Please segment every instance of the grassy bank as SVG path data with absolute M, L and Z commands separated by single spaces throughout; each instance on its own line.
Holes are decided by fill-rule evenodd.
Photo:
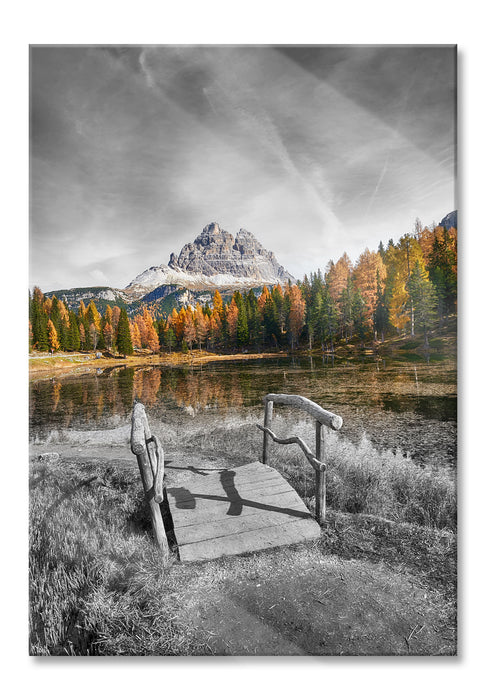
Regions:
M 63 375 L 84 373 L 122 365 L 127 366 L 160 365 L 172 367 L 188 365 L 196 365 L 219 361 L 237 361 L 270 358 L 288 355 L 285 351 L 260 353 L 234 353 L 225 354 L 211 353 L 204 351 L 194 350 L 187 353 L 178 352 L 155 354 L 141 352 L 130 356 L 109 358 L 104 356 L 97 359 L 94 353 L 65 353 L 59 354 L 37 353 L 29 355 L 29 378 L 40 379 Z
M 400 454 L 379 453 L 366 440 L 355 446 L 333 433 L 325 442 L 328 468 L 328 517 L 317 542 L 197 565 L 180 565 L 174 549 L 168 569 L 163 570 L 151 537 L 151 530 L 136 463 L 126 447 L 127 459 L 113 459 L 98 441 L 98 430 L 91 444 L 88 432 L 82 457 L 63 454 L 64 445 L 48 445 L 57 453 L 32 457 L 30 510 L 31 654 L 40 655 L 194 655 L 220 653 L 223 634 L 196 622 L 209 614 L 207 606 L 216 605 L 220 622 L 234 617 L 232 591 L 260 591 L 265 610 L 274 610 L 277 600 L 266 600 L 270 594 L 291 597 L 285 572 L 295 571 L 296 622 L 287 607 L 285 614 L 294 639 L 307 627 L 324 636 L 324 627 L 317 627 L 316 615 L 300 601 L 302 575 L 316 588 L 319 608 L 324 596 L 334 596 L 332 603 L 348 610 L 362 598 L 364 582 L 369 580 L 370 592 L 352 623 L 356 633 L 363 624 L 362 611 L 384 594 L 384 580 L 395 581 L 383 602 L 387 618 L 400 620 L 413 612 L 408 633 L 403 635 L 398 621 L 390 633 L 399 639 L 388 653 L 455 653 L 455 486 L 450 476 L 428 472 Z M 188 464 L 204 468 L 218 455 L 218 466 L 259 459 L 262 435 L 254 429 L 252 421 L 234 418 L 221 426 L 195 421 L 164 434 L 164 447 L 168 461 L 167 480 L 178 480 Z M 313 473 L 295 447 L 274 446 L 272 461 L 313 509 Z M 312 647 L 301 634 L 301 645 L 309 644 L 309 653 L 378 653 L 374 640 L 383 635 L 379 614 L 368 625 L 376 625 L 375 634 L 363 634 L 357 647 L 347 642 L 348 630 L 343 627 L 338 646 L 335 628 L 328 633 L 326 647 Z M 296 429 L 309 443 L 312 427 L 303 422 Z M 341 581 L 345 570 L 346 588 L 325 587 L 324 580 Z M 290 430 L 284 416 L 274 426 L 278 435 Z M 281 615 L 267 623 L 283 625 Z M 423 630 L 415 645 L 414 631 Z

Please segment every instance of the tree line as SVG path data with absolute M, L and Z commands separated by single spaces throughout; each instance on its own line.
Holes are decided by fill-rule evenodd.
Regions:
M 336 342 L 382 340 L 391 335 L 422 335 L 427 346 L 431 329 L 456 310 L 457 290 L 457 230 L 438 226 L 423 227 L 417 219 L 413 233 L 402 236 L 396 244 L 391 238 L 386 247 L 381 242 L 376 252 L 365 249 L 354 266 L 345 252 L 335 264 L 331 259 L 323 272 L 318 270 L 297 283 L 264 287 L 261 293 L 236 291 L 226 303 L 217 289 L 210 304 L 174 308 L 169 315 L 160 314 L 154 306 L 147 305 L 130 319 L 125 308 L 107 306 L 102 316 L 93 300 L 86 306 L 82 300 L 77 311 L 67 308 L 61 299 L 46 297 L 37 286 L 29 297 L 29 348 L 40 351 L 82 351 L 107 350 L 128 356 L 138 349 L 147 349 L 151 352 L 200 349 L 210 350 L 283 348 L 316 347 L 332 351 Z

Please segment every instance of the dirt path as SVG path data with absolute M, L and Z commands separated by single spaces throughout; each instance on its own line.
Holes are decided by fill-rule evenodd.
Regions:
M 193 583 L 184 592 L 184 622 L 192 627 L 198 640 L 206 642 L 212 653 L 221 655 L 454 655 L 454 641 L 443 617 L 443 600 L 440 594 L 430 592 L 411 576 L 382 564 L 374 564 L 355 560 L 345 561 L 321 553 L 318 548 L 301 545 L 243 557 L 238 557 L 221 562 L 217 574 L 210 565 L 199 565 Z

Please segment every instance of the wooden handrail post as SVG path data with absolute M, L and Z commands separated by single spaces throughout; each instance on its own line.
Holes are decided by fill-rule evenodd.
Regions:
M 316 519 L 319 524 L 324 524 L 326 513 L 326 475 L 325 468 L 315 470 L 316 475 L 315 496 L 315 511 Z M 319 462 L 323 462 L 323 454 L 324 450 L 322 430 L 322 424 L 316 420 L 316 457 Z
M 143 404 L 135 403 L 132 415 L 131 452 L 136 455 L 145 495 L 150 511 L 152 525 L 157 546 L 161 550 L 164 564 L 167 562 L 169 551 L 168 543 L 160 507 L 160 498 L 158 494 L 160 490 L 160 485 L 156 483 L 157 474 L 154 474 L 148 451 L 147 440 L 153 440 L 146 416 Z M 163 452 L 158 458 L 163 460 Z
M 299 395 L 275 394 L 269 393 L 264 397 L 265 411 L 264 426 L 257 424 L 258 428 L 264 432 L 263 453 L 262 462 L 268 464 L 268 450 L 270 438 L 279 444 L 298 444 L 304 452 L 305 456 L 316 472 L 315 495 L 315 516 L 318 523 L 323 525 L 326 515 L 326 480 L 325 447 L 322 429 L 325 425 L 329 429 L 337 431 L 342 427 L 343 422 L 342 417 L 327 410 L 310 400 Z M 315 419 L 315 456 L 303 440 L 296 436 L 285 438 L 278 438 L 270 428 L 272 420 L 274 404 L 296 407 L 304 410 Z
M 272 420 L 273 414 L 273 401 L 271 400 L 265 399 L 264 427 L 271 429 Z M 263 453 L 262 460 L 263 464 L 268 464 L 268 449 L 270 438 L 268 434 L 264 431 L 263 444 Z

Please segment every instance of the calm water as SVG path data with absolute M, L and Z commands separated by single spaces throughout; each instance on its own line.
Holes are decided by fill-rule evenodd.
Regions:
M 417 462 L 436 467 L 456 467 L 456 366 L 454 361 L 409 361 L 368 359 L 348 361 L 333 361 L 329 358 L 302 358 L 296 359 L 280 358 L 268 360 L 212 363 L 195 368 L 168 368 L 164 367 L 112 368 L 98 373 L 59 379 L 32 381 L 30 387 L 30 430 L 32 439 L 43 439 L 51 429 L 89 429 L 114 426 L 129 420 L 133 398 L 138 398 L 146 405 L 149 415 L 172 422 L 189 421 L 195 413 L 205 412 L 223 417 L 228 412 L 252 412 L 261 419 L 262 397 L 267 393 L 293 393 L 305 396 L 343 417 L 342 434 L 357 442 L 365 432 L 376 446 L 407 451 Z

